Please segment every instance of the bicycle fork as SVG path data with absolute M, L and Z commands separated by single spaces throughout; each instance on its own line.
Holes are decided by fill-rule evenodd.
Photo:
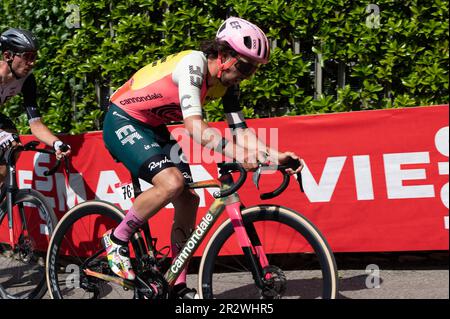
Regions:
M 7 202 L 7 210 L 6 215 L 8 219 L 9 239 L 11 247 L 14 249 L 19 242 L 22 235 L 25 239 L 29 235 L 28 231 L 28 227 L 24 210 L 24 206 L 21 204 L 18 205 L 19 214 L 21 221 L 22 231 L 18 241 L 16 241 L 16 236 L 14 226 L 14 213 L 12 205 L 13 197 L 12 191 L 6 194 L 7 198 L 6 200 Z
M 14 228 L 12 227 L 14 226 L 13 221 L 13 209 L 12 204 L 13 198 L 11 190 L 8 189 L 6 194 L 6 198 L 7 208 L 6 206 L 7 211 L 8 223 L 9 232 L 9 236 L 11 247 L 12 248 L 14 248 L 15 244 Z
M 5 200 L 7 205 L 6 206 L 6 210 L 8 221 L 9 236 L 11 248 L 15 248 L 15 237 L 14 233 L 13 212 L 13 192 L 17 191 L 16 180 L 16 171 L 14 166 L 10 166 L 8 169 L 7 179 L 4 191 L 6 192 L 6 196 Z M 11 153 L 7 156 L 9 157 Z
M 238 242 L 243 251 L 245 258 L 250 266 L 253 278 L 256 284 L 259 288 L 263 288 L 263 269 L 269 265 L 267 257 L 253 224 L 244 225 L 241 213 L 240 202 L 226 205 L 226 209 L 235 231 Z

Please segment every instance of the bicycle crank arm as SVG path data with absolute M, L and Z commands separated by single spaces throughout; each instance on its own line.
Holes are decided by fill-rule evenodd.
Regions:
M 85 269 L 84 272 L 86 275 L 94 277 L 110 282 L 112 282 L 121 286 L 128 289 L 134 289 L 135 285 L 131 282 L 125 279 L 100 273 L 87 269 Z

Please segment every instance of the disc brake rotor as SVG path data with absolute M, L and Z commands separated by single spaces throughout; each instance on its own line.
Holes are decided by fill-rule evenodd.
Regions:
M 269 265 L 263 269 L 263 288 L 261 292 L 262 298 L 267 299 L 277 299 L 281 298 L 286 290 L 287 281 L 284 272 L 279 268 L 275 266 L 271 266 Z

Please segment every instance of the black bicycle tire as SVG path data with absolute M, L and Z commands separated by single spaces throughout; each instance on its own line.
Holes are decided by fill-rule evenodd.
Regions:
M 300 233 L 303 237 L 307 237 L 308 242 L 314 247 L 315 251 L 318 255 L 324 280 L 324 289 L 322 297 L 326 299 L 333 299 L 337 297 L 338 289 L 338 273 L 334 256 L 327 242 L 321 233 L 306 217 L 291 209 L 282 206 L 274 205 L 260 205 L 243 209 L 242 213 L 244 224 L 249 222 L 269 220 L 281 222 L 290 226 Z M 200 264 L 198 279 L 198 285 L 199 293 L 201 298 L 211 298 L 214 296 L 209 296 L 203 291 L 211 287 L 209 281 L 212 277 L 212 273 L 217 255 L 223 245 L 228 239 L 234 231 L 231 220 L 228 219 L 221 224 L 211 237 L 205 248 Z
M 52 208 L 49 204 L 46 198 L 39 192 L 33 189 L 20 189 L 14 194 L 13 201 L 13 207 L 20 203 L 27 202 L 36 203 L 36 202 L 40 203 L 39 205 L 43 207 L 45 212 L 46 222 L 49 231 L 49 235 L 52 235 L 58 221 L 56 216 Z M 47 291 L 46 280 L 45 274 L 36 287 L 31 291 L 27 294 L 20 297 L 19 299 L 41 299 Z M 14 295 L 11 295 L 14 297 L 19 297 Z
M 61 242 L 65 235 L 68 228 L 81 218 L 86 216 L 93 212 L 97 214 L 101 211 L 104 216 L 111 218 L 119 223 L 124 218 L 124 213 L 119 208 L 108 202 L 97 200 L 92 200 L 81 203 L 75 206 L 67 212 L 59 222 L 52 236 L 49 244 L 49 248 L 47 252 L 46 265 L 46 276 L 47 286 L 49 290 L 50 296 L 53 299 L 63 299 L 59 290 L 57 282 L 55 279 L 57 272 L 57 256 Z

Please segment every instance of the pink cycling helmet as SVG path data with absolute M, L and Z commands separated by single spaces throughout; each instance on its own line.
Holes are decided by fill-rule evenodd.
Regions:
M 235 17 L 230 17 L 223 22 L 216 35 L 216 40 L 226 42 L 237 52 L 242 55 L 260 63 L 265 64 L 269 61 L 270 50 L 267 37 L 261 29 L 255 25 L 243 19 Z

